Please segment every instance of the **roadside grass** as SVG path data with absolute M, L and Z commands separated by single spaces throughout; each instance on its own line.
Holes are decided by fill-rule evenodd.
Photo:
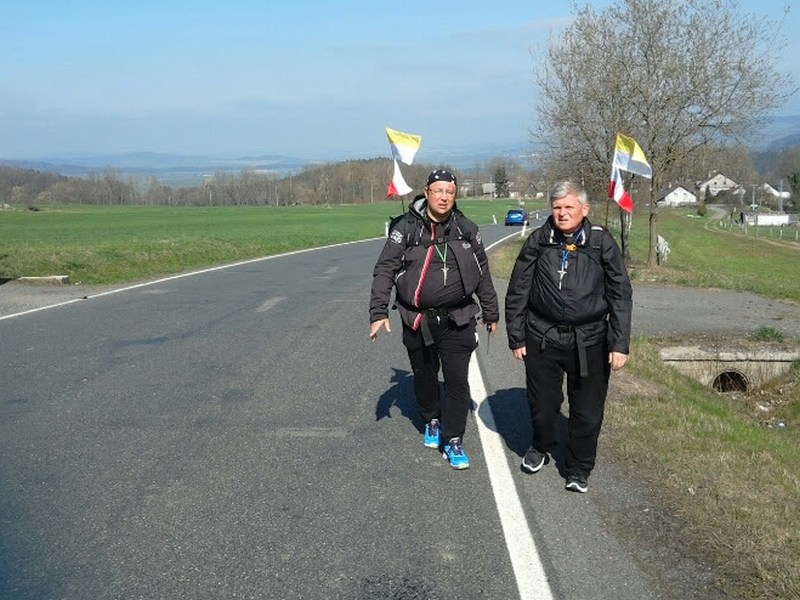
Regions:
M 720 587 L 729 597 L 755 600 L 800 598 L 800 366 L 797 362 L 790 372 L 753 391 L 721 394 L 663 365 L 658 353 L 661 347 L 692 341 L 686 336 L 675 338 L 649 338 L 640 336 L 632 341 L 631 357 L 623 376 L 612 375 L 612 393 L 609 397 L 601 443 L 635 476 L 657 490 L 669 513 L 677 516 L 684 526 L 681 532 L 687 546 L 698 550 L 718 567 Z M 649 270 L 643 268 L 647 245 L 646 232 L 632 232 L 633 273 L 646 280 L 679 285 L 745 289 L 767 296 L 795 300 L 800 298 L 800 280 L 797 276 L 798 249 L 783 248 L 734 234 L 707 229 L 708 221 L 688 217 L 686 211 L 660 215 L 659 232 L 669 240 L 672 251 L 668 266 Z M 509 243 L 491 254 L 492 276 L 508 279 L 522 240 Z M 744 343 L 783 345 L 793 343 L 771 328 L 758 328 Z M 721 344 L 741 340 L 717 340 Z
M 647 214 L 635 213 L 631 236 L 632 261 L 630 266 L 632 280 L 653 281 L 691 287 L 710 287 L 748 291 L 771 298 L 800 301 L 800 287 L 797 276 L 797 266 L 800 262 L 800 243 L 794 241 L 794 234 L 787 235 L 780 242 L 776 236 L 745 234 L 740 230 L 720 228 L 718 219 L 698 217 L 691 209 L 663 209 L 658 212 L 657 230 L 670 244 L 671 253 L 666 264 L 654 269 L 647 269 L 645 265 L 648 245 Z
M 107 284 L 138 280 L 293 250 L 384 235 L 382 221 L 377 211 L 360 211 L 352 207 L 291 207 L 284 209 L 265 207 L 139 207 L 49 206 L 38 211 L 17 210 L 0 212 L 0 277 L 13 278 L 24 276 L 68 275 L 73 283 Z
M 786 599 L 800 597 L 800 437 L 797 395 L 800 372 L 796 369 L 771 385 L 793 387 L 795 401 L 786 403 L 786 428 L 768 428 L 759 422 L 758 410 L 740 397 L 719 394 L 663 365 L 658 355 L 659 340 L 636 339 L 629 367 L 635 376 L 647 380 L 651 393 L 609 398 L 603 442 L 623 465 L 660 492 L 668 511 L 685 524 L 681 533 L 687 544 L 714 560 L 721 577 L 719 585 L 731 597 L 747 599 Z

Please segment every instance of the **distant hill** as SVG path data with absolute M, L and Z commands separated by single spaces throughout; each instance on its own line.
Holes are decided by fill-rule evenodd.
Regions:
M 783 137 L 773 141 L 770 146 L 770 149 L 775 150 L 781 150 L 795 146 L 800 145 L 800 133 Z
M 753 149 L 758 151 L 781 150 L 795 145 L 800 144 L 800 115 L 788 116 L 773 117 L 766 125 L 758 137 L 753 140 L 752 145 Z
M 123 176 L 140 177 L 156 177 L 164 184 L 172 186 L 194 186 L 202 182 L 203 177 L 218 172 L 237 173 L 244 169 L 274 174 L 279 177 L 302 170 L 306 166 L 322 161 L 274 154 L 260 154 L 237 157 L 220 157 L 200 155 L 186 155 L 151 152 L 132 152 L 123 154 L 74 154 L 59 156 L 49 156 L 28 160 L 0 159 L 0 165 L 56 173 L 68 176 L 86 176 L 112 168 L 118 170 Z M 417 158 L 418 163 L 443 164 L 467 171 L 483 166 L 498 157 L 506 157 L 524 164 L 534 149 L 533 145 L 516 146 L 493 143 L 483 143 L 461 148 L 421 148 Z M 776 151 L 800 144 L 800 115 L 773 117 L 751 144 L 751 148 L 757 152 Z M 329 157 L 328 162 L 338 162 L 356 157 Z
M 110 155 L 79 154 L 45 157 L 34 160 L 12 160 L 0 158 L 0 165 L 57 173 L 69 176 L 84 176 L 100 173 L 109 168 L 117 169 L 123 176 L 157 177 L 162 183 L 174 186 L 191 186 L 199 184 L 204 176 L 219 172 L 239 172 L 244 169 L 273 173 L 278 176 L 297 171 L 311 161 L 279 155 L 261 155 L 236 158 L 225 158 L 196 155 L 183 155 L 149 152 L 135 152 L 131 153 Z

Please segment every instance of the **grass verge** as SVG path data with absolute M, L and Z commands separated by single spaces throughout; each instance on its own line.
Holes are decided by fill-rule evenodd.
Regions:
M 738 228 L 727 228 L 720 226 L 725 222 L 711 218 L 700 218 L 690 209 L 671 209 L 658 212 L 657 231 L 669 242 L 671 253 L 666 264 L 656 269 L 647 269 L 645 264 L 649 242 L 646 215 L 636 215 L 631 234 L 632 261 L 631 276 L 633 280 L 654 281 L 692 287 L 710 287 L 748 291 L 767 297 L 800 302 L 800 286 L 796 277 L 797 265 L 800 260 L 800 243 L 794 241 L 794 234 L 786 235 L 780 242 L 776 236 L 747 234 Z
M 761 390 L 753 397 L 719 394 L 663 365 L 657 351 L 668 340 L 641 339 L 634 340 L 628 371 L 641 382 L 633 394 L 616 393 L 607 404 L 603 442 L 619 462 L 659 491 L 667 510 L 685 524 L 681 533 L 686 543 L 714 561 L 721 576 L 719 586 L 731 597 L 747 599 L 787 599 L 800 597 L 800 482 L 800 422 L 796 395 L 800 387 L 800 371 L 797 367 L 789 374 L 771 383 L 773 390 Z M 785 427 L 764 427 L 760 408 L 770 397 L 784 401 L 772 413 L 772 422 L 780 421 Z

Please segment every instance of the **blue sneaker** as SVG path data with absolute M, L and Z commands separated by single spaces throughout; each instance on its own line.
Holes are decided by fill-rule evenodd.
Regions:
M 453 438 L 444 446 L 443 453 L 444 458 L 449 461 L 451 467 L 459 470 L 469 468 L 469 460 L 462 447 L 460 438 Z
M 425 426 L 424 441 L 424 446 L 432 448 L 439 448 L 441 444 L 441 431 L 438 419 L 433 419 Z

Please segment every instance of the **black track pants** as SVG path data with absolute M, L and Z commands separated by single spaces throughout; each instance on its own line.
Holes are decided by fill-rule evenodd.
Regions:
M 475 333 L 477 325 L 473 319 L 467 326 L 458 327 L 446 318 L 427 317 L 434 344 L 428 346 L 424 345 L 421 331 L 415 331 L 403 324 L 403 342 L 406 347 L 414 377 L 415 395 L 421 415 L 426 422 L 437 417 L 440 421 L 443 442 L 455 437 L 463 437 L 468 413 L 471 403 L 468 375 L 470 357 L 477 345 Z M 444 393 L 440 399 L 439 378 L 440 369 L 444 380 Z
M 527 396 L 533 430 L 533 447 L 542 452 L 552 452 L 558 444 L 558 418 L 563 400 L 563 378 L 567 376 L 567 394 L 569 405 L 568 438 L 566 445 L 565 466 L 568 473 L 588 475 L 595 466 L 598 439 L 602 424 L 610 370 L 607 351 L 603 343 L 586 348 L 588 376 L 580 378 L 577 349 L 560 350 L 547 346 L 542 350 L 540 341 L 529 337 L 526 344 L 527 353 L 525 359 Z

